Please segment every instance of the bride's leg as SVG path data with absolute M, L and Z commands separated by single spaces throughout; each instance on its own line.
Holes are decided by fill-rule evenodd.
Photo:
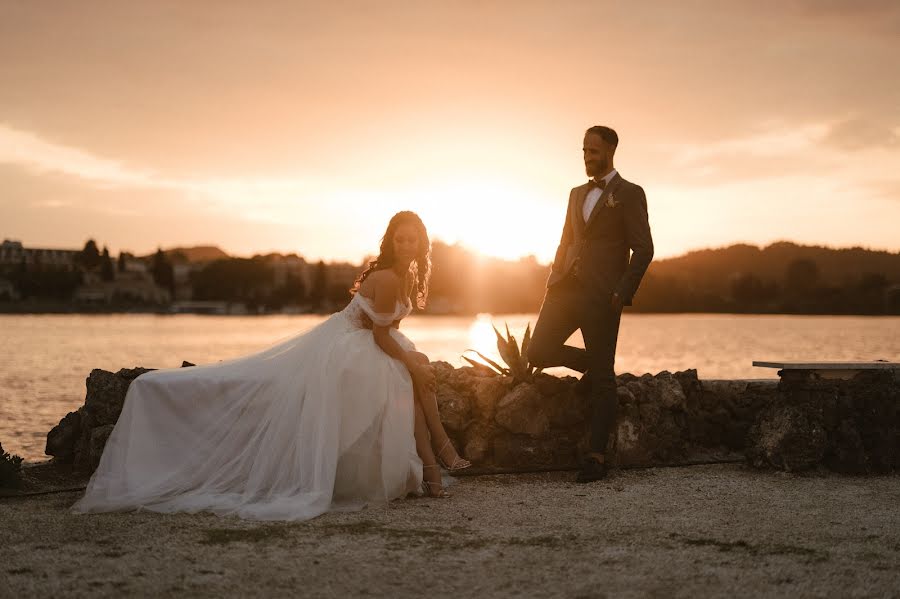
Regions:
M 418 402 L 415 403 L 414 435 L 417 453 L 424 464 L 432 464 L 436 461 L 434 453 L 431 447 L 429 430 L 421 407 Z
M 432 448 L 438 452 L 449 437 L 441 421 L 436 399 L 436 393 L 429 391 L 417 393 L 418 403 L 421 407 L 432 442 Z
M 415 404 L 414 436 L 416 444 L 417 453 L 425 466 L 433 465 L 437 464 L 436 458 L 431 446 L 430 440 L 430 436 L 424 413 L 417 400 Z M 441 482 L 441 474 L 438 468 L 427 467 L 423 469 L 423 479 L 436 485 Z
M 449 437 L 441 421 L 435 393 L 431 391 L 416 389 L 415 396 L 417 407 L 421 409 L 431 438 L 433 452 L 439 452 L 442 460 L 449 465 L 454 463 L 460 457 L 451 443 L 447 443 Z M 427 359 L 423 355 L 421 361 L 427 364 Z

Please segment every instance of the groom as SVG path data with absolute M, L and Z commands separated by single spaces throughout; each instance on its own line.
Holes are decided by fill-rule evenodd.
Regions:
M 615 424 L 618 404 L 614 368 L 616 344 L 622 307 L 629 305 L 653 256 L 653 246 L 644 191 L 641 187 L 623 179 L 614 168 L 613 160 L 618 141 L 617 132 L 606 126 L 593 126 L 586 131 L 583 144 L 584 163 L 590 181 L 571 190 L 561 239 L 547 284 L 547 288 L 528 352 L 529 360 L 537 367 L 563 366 L 585 373 L 578 385 L 578 391 L 590 394 L 592 408 L 590 450 L 577 476 L 577 482 L 590 482 L 605 478 L 607 470 L 605 456 L 608 438 Z M 586 349 L 569 346 L 564 343 L 576 329 L 581 329 Z

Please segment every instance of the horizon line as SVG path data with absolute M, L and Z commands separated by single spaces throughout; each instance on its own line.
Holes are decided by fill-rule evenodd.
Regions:
M 728 244 L 693 248 L 676 255 L 654 258 L 653 262 L 660 262 L 682 258 L 698 252 L 723 250 L 739 246 L 746 246 L 764 250 L 779 244 L 788 244 L 804 248 L 815 248 L 834 251 L 849 250 L 861 250 L 877 253 L 900 254 L 900 249 L 895 250 L 861 245 L 839 246 L 824 244 L 806 244 L 786 239 L 781 239 L 766 243 L 757 243 L 746 241 L 736 241 Z M 241 258 L 250 259 L 258 256 L 279 255 L 284 256 L 295 255 L 311 263 L 324 262 L 330 264 L 356 264 L 350 260 L 319 257 L 309 257 L 296 251 L 272 250 L 255 252 L 250 255 L 231 253 L 216 243 L 199 243 L 192 245 L 179 245 L 166 248 L 158 245 L 155 250 L 140 252 L 120 248 L 117 254 L 126 253 L 136 257 L 150 256 L 160 249 L 166 252 L 183 249 L 209 248 L 221 251 L 229 258 Z M 515 263 L 531 258 L 540 264 L 550 266 L 553 260 L 546 263 L 540 261 L 534 253 L 521 255 L 516 258 L 497 256 L 474 249 L 460 242 L 450 243 L 440 238 L 432 240 L 432 247 L 436 242 L 449 247 L 460 248 L 479 258 Z M 16 238 L 4 236 L 3 241 L 21 243 L 24 248 L 64 251 L 81 251 L 81 247 L 54 247 L 30 245 Z M 365 254 L 356 261 L 364 263 L 376 254 Z M 93 239 L 100 250 L 108 246 L 98 243 L 94 237 L 88 236 L 84 243 Z

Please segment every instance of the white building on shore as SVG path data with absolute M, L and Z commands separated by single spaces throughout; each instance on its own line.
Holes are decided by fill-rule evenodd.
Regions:
M 0 267 L 6 269 L 24 264 L 27 267 L 43 266 L 61 270 L 72 271 L 77 270 L 77 258 L 80 253 L 79 250 L 38 248 L 25 248 L 20 241 L 5 239 L 0 246 Z

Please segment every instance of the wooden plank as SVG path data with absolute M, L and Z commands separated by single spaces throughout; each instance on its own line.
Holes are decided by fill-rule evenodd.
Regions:
M 900 369 L 900 362 L 883 361 L 859 362 L 821 361 L 823 362 L 783 362 L 761 361 L 753 361 L 752 366 L 766 368 L 775 368 L 785 370 L 850 370 L 854 371 L 865 370 L 889 370 Z

